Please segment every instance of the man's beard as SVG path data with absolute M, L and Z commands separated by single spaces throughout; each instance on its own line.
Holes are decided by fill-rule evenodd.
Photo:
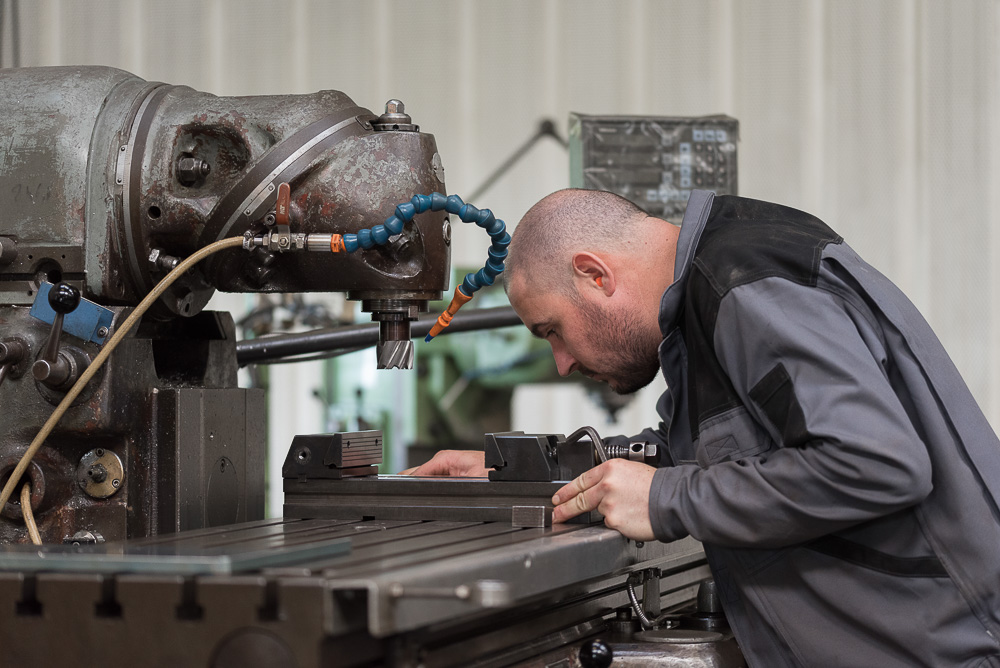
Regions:
M 580 308 L 587 319 L 595 325 L 589 333 L 590 338 L 604 354 L 601 364 L 603 371 L 580 366 L 577 370 L 590 377 L 597 376 L 604 381 L 618 394 L 631 394 L 648 385 L 655 378 L 659 368 L 658 348 L 660 339 L 645 335 L 633 314 L 626 310 L 601 309 L 587 302 L 580 302 Z

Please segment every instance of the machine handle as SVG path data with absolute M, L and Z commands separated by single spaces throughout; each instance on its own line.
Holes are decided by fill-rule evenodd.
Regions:
M 275 207 L 275 223 L 280 226 L 282 225 L 286 226 L 290 224 L 290 216 L 289 212 L 290 202 L 290 184 L 286 182 L 278 185 L 277 197 Z
M 81 297 L 78 289 L 66 283 L 59 283 L 51 288 L 48 295 L 48 301 L 55 314 L 49 334 L 42 355 L 32 366 L 32 374 L 35 379 L 51 387 L 59 387 L 70 381 L 74 375 L 73 365 L 68 356 L 60 354 L 60 341 L 63 328 L 64 317 L 78 307 Z
M 614 656 L 612 648 L 601 639 L 595 639 L 584 644 L 581 648 L 579 654 L 579 658 L 581 665 L 585 668 L 609 668 L 612 664 Z

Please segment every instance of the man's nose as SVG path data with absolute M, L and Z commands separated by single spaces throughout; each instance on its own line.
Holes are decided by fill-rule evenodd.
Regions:
M 553 346 L 552 349 L 553 356 L 556 363 L 558 372 L 562 376 L 569 376 L 575 369 L 577 362 L 574 357 L 561 347 Z

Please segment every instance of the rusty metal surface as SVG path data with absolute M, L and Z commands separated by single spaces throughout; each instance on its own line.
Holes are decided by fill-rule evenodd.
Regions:
M 113 308 L 118 323 L 168 270 L 173 258 L 182 258 L 219 237 L 263 231 L 280 182 L 291 184 L 291 226 L 296 233 L 348 233 L 381 223 L 416 192 L 446 191 L 434 137 L 417 131 L 375 131 L 376 116 L 336 90 L 305 95 L 222 97 L 143 79 L 111 67 L 79 67 L 0 69 L 0 339 L 22 338 L 29 346 L 29 362 L 37 358 L 48 329 L 26 314 L 42 281 L 72 283 L 91 301 Z M 57 542 L 79 530 L 93 530 L 111 539 L 242 521 L 263 515 L 263 392 L 237 389 L 233 322 L 201 311 L 216 288 L 247 292 L 342 291 L 369 304 L 376 319 L 410 320 L 448 286 L 450 252 L 445 213 L 425 213 L 386 246 L 345 254 L 226 251 L 195 267 L 174 283 L 79 397 L 37 455 L 32 494 L 44 540 Z M 66 389 L 44 387 L 16 366 L 0 386 L 0 473 L 11 470 Z M 76 483 L 82 457 L 99 448 L 122 461 L 120 488 L 100 499 Z M 25 539 L 14 502 L 0 523 L 0 542 Z M 93 358 L 100 348 L 71 338 L 64 343 Z
M 232 236 L 263 229 L 263 219 L 275 196 L 264 191 L 248 216 L 237 209 L 242 190 L 269 183 L 269 164 L 287 154 L 296 157 L 273 178 L 292 182 L 291 221 L 295 232 L 349 233 L 380 223 L 413 194 L 446 190 L 433 135 L 417 132 L 376 132 L 370 123 L 376 117 L 339 91 L 323 91 L 309 95 L 223 98 L 178 86 L 150 83 L 122 71 L 103 67 L 5 69 L 0 75 L 0 130 L 5 138 L 0 164 L 0 234 L 16 241 L 19 252 L 12 264 L 0 267 L 0 303 L 29 304 L 40 279 L 64 278 L 85 289 L 85 296 L 103 304 L 135 304 L 164 272 L 147 263 L 152 249 L 181 258 L 221 235 Z M 306 253 L 283 255 L 235 250 L 222 253 L 178 282 L 158 305 L 160 314 L 193 315 L 202 309 L 215 288 L 241 292 L 350 291 L 356 299 L 437 300 L 448 286 L 450 250 L 444 231 L 445 213 L 420 214 L 390 245 L 346 254 Z M 294 149 L 325 129 L 325 119 L 347 119 L 347 125 L 300 156 Z M 206 164 L 208 171 L 195 180 L 181 166 L 185 160 Z
M 68 411 L 34 459 L 28 475 L 32 485 L 32 505 L 44 542 L 58 542 L 80 530 L 92 530 L 111 540 L 263 517 L 264 391 L 236 388 L 235 333 L 231 315 L 205 312 L 194 318 L 163 322 L 147 321 L 122 343 L 76 405 Z M 0 477 L 9 474 L 61 397 L 26 374 L 6 379 L 0 389 Z M 87 455 L 100 449 L 117 456 L 125 469 L 119 488 L 106 498 L 95 498 L 78 484 L 79 467 Z M 31 349 L 30 358 L 38 357 L 50 327 L 28 315 L 28 307 L 0 306 L 0 329 L 18 333 Z M 26 542 L 27 536 L 18 505 L 10 501 L 0 523 L 0 543 Z M 99 347 L 66 334 L 65 341 L 95 355 Z M 116 325 L 129 311 L 114 307 Z

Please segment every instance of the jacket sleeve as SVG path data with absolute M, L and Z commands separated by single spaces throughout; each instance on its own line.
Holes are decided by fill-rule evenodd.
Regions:
M 649 510 L 654 531 L 660 540 L 673 540 L 688 534 L 704 542 L 733 547 L 775 548 L 802 542 L 914 505 L 931 492 L 931 458 L 888 379 L 891 362 L 880 340 L 878 326 L 871 311 L 838 292 L 769 277 L 734 288 L 721 300 L 715 324 L 713 345 L 719 363 L 750 416 L 779 445 L 762 454 L 700 467 L 689 465 L 659 469 L 653 479 Z M 699 450 L 713 445 L 701 441 Z

